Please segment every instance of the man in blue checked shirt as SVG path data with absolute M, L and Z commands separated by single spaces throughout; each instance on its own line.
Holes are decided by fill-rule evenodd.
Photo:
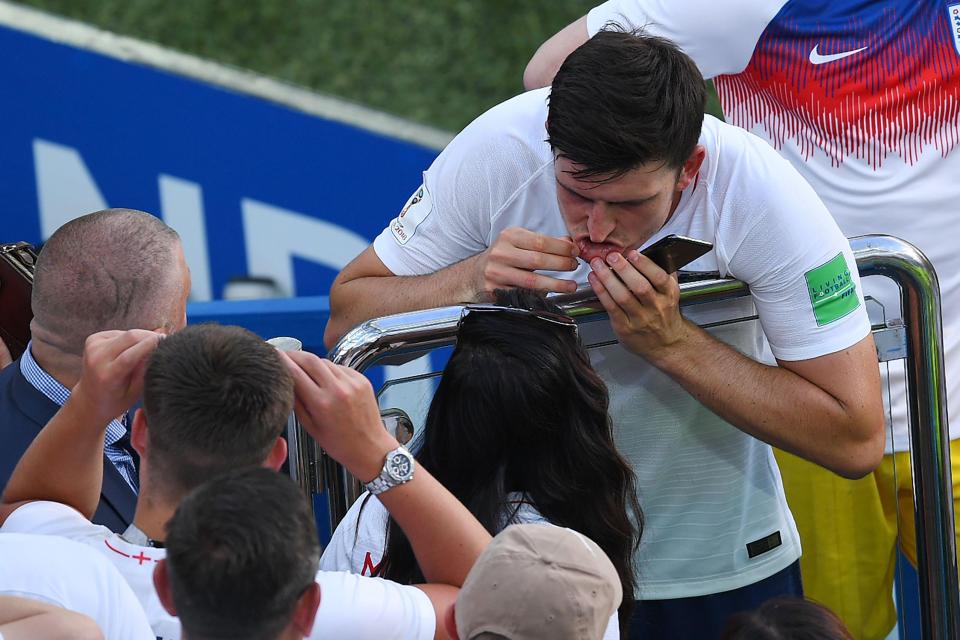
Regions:
M 190 276 L 178 234 L 153 215 L 128 209 L 108 209 L 76 218 L 59 228 L 45 244 L 37 260 L 32 299 L 31 343 L 20 359 L 0 371 L 0 487 L 6 484 L 20 456 L 46 423 L 66 401 L 81 372 L 83 346 L 88 336 L 103 330 L 147 329 L 170 333 L 186 325 L 185 308 L 190 289 Z M 127 414 L 117 415 L 106 431 L 103 488 L 94 521 L 121 533 L 132 521 L 138 487 L 137 458 L 129 443 Z

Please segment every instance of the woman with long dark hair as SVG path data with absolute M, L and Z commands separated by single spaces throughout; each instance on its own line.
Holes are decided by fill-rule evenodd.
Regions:
M 414 446 L 416 459 L 453 493 L 493 535 L 513 523 L 544 522 L 577 530 L 597 542 L 616 567 L 624 590 L 618 625 L 626 635 L 636 579 L 631 560 L 642 531 L 642 515 L 636 496 L 633 472 L 615 448 L 608 413 L 608 392 L 580 344 L 575 325 L 539 294 L 521 290 L 497 291 L 496 304 L 504 309 L 480 305 L 468 310 L 460 324 L 457 344 L 438 386 L 423 429 Z M 321 568 L 376 575 L 406 584 L 424 581 L 408 540 L 376 499 L 365 495 L 353 506 L 336 531 L 321 560 Z

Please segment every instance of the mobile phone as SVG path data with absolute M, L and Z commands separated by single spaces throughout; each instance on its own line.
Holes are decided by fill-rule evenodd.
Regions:
M 32 319 L 31 301 L 34 267 L 37 255 L 32 246 L 24 241 L 11 244 L 0 244 L 0 338 L 6 344 L 14 360 L 21 355 L 30 339 L 30 323 Z
M 641 251 L 643 255 L 650 259 L 667 273 L 673 273 L 707 253 L 714 247 L 711 243 L 679 235 L 672 234 L 663 238 Z

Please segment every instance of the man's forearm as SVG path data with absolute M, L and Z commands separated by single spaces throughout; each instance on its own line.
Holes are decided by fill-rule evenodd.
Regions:
M 870 471 L 872 459 L 878 461 L 883 449 L 882 415 L 879 422 L 863 417 L 877 414 L 862 406 L 848 406 L 821 388 L 786 368 L 768 366 L 752 360 L 712 337 L 705 331 L 688 322 L 690 336 L 679 346 L 651 359 L 651 363 L 667 373 L 695 398 L 732 425 L 761 440 L 814 462 L 846 477 L 859 477 Z M 864 398 L 864 404 L 872 400 Z
M 380 474 L 388 454 L 400 445 L 384 428 L 370 381 L 360 373 L 307 352 L 291 352 L 282 355 L 293 378 L 298 416 L 303 427 L 330 456 L 342 464 L 354 477 L 368 483 Z M 406 534 L 427 581 L 459 587 L 477 558 L 490 540 L 490 535 L 468 510 L 424 468 L 417 466 L 408 482 L 388 489 L 378 497 Z
M 90 414 L 81 403 L 69 399 L 35 438 L 17 465 L 4 491 L 3 502 L 9 503 L 33 500 L 48 500 L 63 503 L 76 509 L 89 518 L 93 516 L 99 502 L 103 471 L 103 446 L 107 424 L 100 429 L 91 428 Z
M 47 640 L 97 638 L 103 637 L 92 620 L 79 613 L 67 610 L 54 605 L 26 598 L 11 596 L 0 596 L 0 631 L 7 640 L 29 639 L 34 640 Z
M 473 284 L 475 256 L 430 274 L 419 276 L 368 276 L 335 282 L 330 293 L 330 318 L 325 330 L 324 341 L 328 349 L 353 327 L 369 319 L 403 312 L 427 309 L 465 302 L 473 302 L 477 295 Z
M 550 85 L 556 73 L 568 55 L 587 40 L 589 36 L 586 16 L 583 16 L 554 35 L 540 46 L 532 58 L 528 63 L 523 75 L 524 90 L 530 90 Z
M 378 497 L 394 519 L 407 535 L 424 577 L 428 582 L 445 584 L 458 587 L 462 585 L 473 564 L 491 539 L 490 535 L 462 503 L 457 499 L 422 467 L 418 466 L 412 481 L 386 491 Z
M 418 465 L 411 480 L 381 493 L 378 498 L 407 536 L 426 581 L 460 587 L 477 558 L 490 541 L 491 536 L 463 504 L 443 486 L 423 467 Z M 354 476 L 363 480 L 376 477 L 382 466 L 385 455 L 399 445 L 378 423 L 368 434 L 373 437 L 346 458 L 338 451 L 343 463 Z

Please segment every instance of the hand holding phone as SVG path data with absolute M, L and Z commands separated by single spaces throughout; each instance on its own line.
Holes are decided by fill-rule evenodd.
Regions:
M 624 255 L 610 254 L 605 263 L 595 262 L 588 277 L 600 303 L 609 314 L 611 325 L 621 344 L 628 350 L 653 362 L 658 355 L 680 343 L 689 333 L 689 329 L 680 311 L 677 279 L 663 275 L 673 273 L 713 249 L 711 243 L 671 234 L 639 252 L 664 271 L 657 271 L 631 250 Z

